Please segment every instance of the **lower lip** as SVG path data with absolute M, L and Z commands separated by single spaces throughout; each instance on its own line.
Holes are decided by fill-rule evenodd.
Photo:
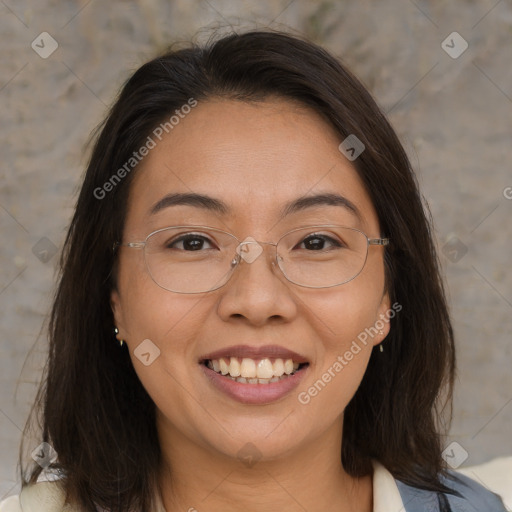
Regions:
M 293 374 L 279 381 L 266 384 L 259 384 L 240 383 L 222 375 L 212 370 L 203 364 L 199 364 L 205 375 L 215 387 L 233 399 L 245 404 L 267 404 L 278 400 L 287 395 L 297 387 L 304 377 L 309 367 L 307 366 Z

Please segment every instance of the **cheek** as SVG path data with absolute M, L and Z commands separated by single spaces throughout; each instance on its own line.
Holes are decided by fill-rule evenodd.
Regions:
M 379 310 L 382 299 L 384 287 L 383 265 L 375 262 L 352 281 L 340 286 L 325 290 L 310 302 L 311 308 L 318 320 L 315 329 L 325 344 L 325 352 L 329 354 L 333 351 L 342 352 L 349 349 L 352 341 L 359 339 L 364 341 L 364 333 L 371 329 L 379 318 Z M 367 339 L 370 350 L 372 346 L 371 339 Z M 363 342 L 362 349 L 366 348 Z
M 304 407 L 303 411 L 309 418 L 323 418 L 315 427 L 320 431 L 323 425 L 335 423 L 357 391 L 366 370 L 373 346 L 371 342 L 371 337 L 367 336 L 364 342 L 360 341 L 366 334 L 365 329 L 372 326 L 375 320 L 374 314 L 365 306 L 364 297 L 358 297 L 348 293 L 339 295 L 336 299 L 326 300 L 324 315 L 329 325 L 323 325 L 321 336 L 322 343 L 318 343 L 316 360 L 311 367 L 312 372 L 297 392 L 298 403 Z M 319 326 L 325 323 L 319 322 Z
M 213 307 L 206 298 L 199 294 L 191 296 L 172 293 L 159 287 L 150 278 L 140 282 L 138 287 L 135 282 L 128 289 L 134 292 L 126 302 L 126 310 L 128 314 L 127 324 L 131 337 L 127 342 L 133 366 L 142 385 L 155 404 L 159 422 L 172 431 L 188 432 L 199 443 L 205 442 L 197 425 L 204 422 L 205 414 L 209 413 L 209 404 L 202 405 L 195 383 L 197 376 L 192 367 L 196 364 L 197 339 L 201 338 L 205 313 Z M 138 358 L 137 353 L 142 340 L 149 340 L 158 348 L 158 356 L 148 365 Z M 150 345 L 150 352 L 155 349 Z
M 320 320 L 315 329 L 323 343 L 318 346 L 317 372 L 323 373 L 331 369 L 335 366 L 336 374 L 343 374 L 347 379 L 351 376 L 356 377 L 364 372 L 373 346 L 373 337 L 376 332 L 374 328 L 375 323 L 378 319 L 378 306 L 380 302 L 374 294 L 366 293 L 358 286 L 353 291 L 351 286 L 347 284 L 344 290 L 335 294 L 331 297 L 325 295 L 318 307 Z M 342 359 L 343 370 L 336 364 Z
M 356 279 L 350 282 L 330 290 L 325 289 L 309 302 L 313 313 L 309 318 L 315 318 L 315 329 L 318 339 L 315 362 L 312 373 L 306 383 L 302 386 L 298 397 L 299 403 L 307 405 L 310 412 L 316 411 L 320 414 L 334 418 L 341 413 L 355 393 L 365 373 L 373 348 L 374 338 L 379 332 L 375 325 L 379 318 L 379 312 L 384 286 L 383 263 L 375 258 Z
M 189 296 L 173 293 L 163 289 L 156 284 L 146 270 L 142 256 L 133 252 L 122 263 L 120 270 L 120 289 L 121 306 L 127 332 L 127 342 L 133 344 L 146 338 L 161 340 L 165 333 L 169 332 L 192 312 L 196 303 L 200 300 L 200 295 L 194 296 Z
M 163 355 L 172 354 L 172 360 L 183 359 L 189 359 L 194 338 L 199 331 L 202 324 L 201 318 L 201 312 L 204 308 L 204 304 L 199 296 L 182 296 L 169 292 L 158 287 L 151 281 L 128 300 L 124 304 L 127 315 L 126 322 L 129 338 L 126 340 L 132 352 L 142 340 L 149 339 L 159 347 Z
M 138 268 L 135 261 L 124 267 L 120 285 L 120 297 L 126 334 L 126 341 L 135 370 L 146 389 L 157 388 L 165 381 L 169 381 L 169 374 L 179 380 L 186 379 L 186 368 L 192 363 L 194 342 L 203 323 L 200 317 L 205 305 L 205 298 L 200 295 L 190 295 L 176 294 L 163 289 L 155 284 L 144 268 Z M 150 356 L 142 357 L 142 353 Z
M 195 395 L 190 368 L 195 361 L 193 352 L 194 342 L 199 336 L 203 322 L 200 316 L 205 306 L 200 297 L 174 294 L 160 288 L 150 279 L 137 288 L 134 283 L 131 288 L 134 293 L 124 304 L 127 314 L 127 329 L 130 337 L 126 340 L 134 368 L 141 383 L 156 405 L 158 410 L 165 411 L 165 416 L 175 425 L 181 425 L 185 428 L 184 418 L 189 417 L 183 412 L 189 410 L 193 401 L 189 398 Z

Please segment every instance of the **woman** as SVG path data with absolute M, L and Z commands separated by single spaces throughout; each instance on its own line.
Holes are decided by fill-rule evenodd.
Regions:
M 441 409 L 450 404 L 455 363 L 453 334 L 430 230 L 410 164 L 394 132 L 367 91 L 341 64 L 319 47 L 283 33 L 255 32 L 227 36 L 203 48 L 193 47 L 170 52 L 142 66 L 127 82 L 101 129 L 84 180 L 62 256 L 62 274 L 52 310 L 47 378 L 40 392 L 44 443 L 31 454 L 36 463 L 24 467 L 22 493 L 6 502 L 0 510 L 109 510 L 113 511 L 322 510 L 367 512 L 389 510 L 505 510 L 500 498 L 475 481 L 446 469 L 441 456 Z

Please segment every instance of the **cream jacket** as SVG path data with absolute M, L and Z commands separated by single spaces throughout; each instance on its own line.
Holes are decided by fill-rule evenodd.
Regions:
M 74 512 L 69 508 L 64 509 L 64 497 L 58 486 L 50 481 L 43 481 L 24 489 L 20 495 L 13 495 L 0 503 L 0 512 Z M 501 497 L 508 511 L 512 511 L 512 457 L 495 459 L 480 465 L 457 470 L 483 485 Z M 374 512 L 401 512 L 405 510 L 395 479 L 389 471 L 379 463 L 374 460 L 373 488 Z M 161 502 L 153 512 L 166 512 Z

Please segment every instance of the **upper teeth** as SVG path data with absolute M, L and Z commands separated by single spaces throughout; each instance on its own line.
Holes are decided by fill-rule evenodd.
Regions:
M 291 359 L 284 360 L 280 358 L 276 359 L 272 362 L 268 357 L 260 360 L 256 360 L 249 358 L 244 358 L 240 360 L 235 357 L 231 357 L 212 360 L 208 362 L 208 366 L 215 371 L 224 375 L 228 374 L 233 377 L 268 379 L 275 377 L 279 377 L 285 374 L 289 375 L 299 368 L 299 363 L 295 362 Z

